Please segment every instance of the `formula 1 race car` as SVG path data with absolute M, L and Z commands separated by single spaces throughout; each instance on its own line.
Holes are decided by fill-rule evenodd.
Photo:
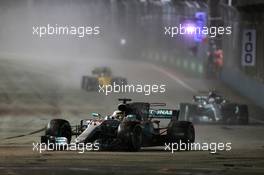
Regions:
M 181 103 L 180 106 L 180 112 L 181 110 L 180 119 L 183 120 L 191 121 L 194 123 L 212 123 L 235 124 L 248 124 L 248 106 L 244 104 L 232 103 L 230 102 L 222 96 L 218 94 L 214 89 L 213 91 L 209 91 L 209 94 L 206 96 L 193 96 L 193 101 L 195 102 L 194 104 L 186 103 Z
M 93 113 L 94 119 L 81 120 L 80 124 L 75 127 L 71 127 L 68 121 L 61 119 L 54 119 L 49 122 L 46 128 L 45 135 L 41 137 L 41 142 L 46 144 L 51 142 L 57 144 L 70 144 L 73 135 L 76 135 L 75 144 L 86 143 L 99 143 L 99 150 L 118 150 L 139 151 L 142 147 L 159 146 L 163 146 L 167 143 L 193 143 L 195 139 L 195 133 L 193 124 L 188 121 L 178 121 L 179 110 L 165 109 L 153 109 L 150 107 L 159 106 L 165 106 L 165 104 L 157 103 L 133 102 L 128 102 L 132 99 L 118 99 L 123 102 L 118 105 L 118 111 L 115 111 L 112 115 L 101 118 L 99 114 Z M 168 125 L 164 128 L 160 127 L 160 120 L 156 119 L 169 119 L 170 121 Z
M 117 85 L 126 85 L 127 83 L 127 79 L 122 77 L 114 77 L 113 78 L 111 69 L 108 67 L 98 67 L 93 70 L 92 71 L 92 76 L 83 76 L 81 82 L 81 88 L 87 91 L 94 91 L 98 90 L 99 84 L 100 86 L 113 85 L 114 83 Z

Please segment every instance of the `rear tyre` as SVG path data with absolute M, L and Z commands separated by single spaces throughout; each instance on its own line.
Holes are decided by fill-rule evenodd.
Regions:
M 135 151 L 133 152 L 140 151 L 142 144 L 142 127 L 141 129 L 140 125 L 135 125 L 131 130 L 129 134 L 129 138 L 128 147 L 129 151 Z
M 101 139 L 97 139 L 95 140 L 93 145 L 95 146 L 95 150 L 98 151 L 103 151 L 104 149 L 103 144 L 103 140 Z
M 189 143 L 194 143 L 195 139 L 195 132 L 194 127 L 192 123 L 187 121 L 179 121 L 175 122 L 175 121 L 170 123 L 167 131 L 168 137 L 169 142 L 172 143 L 183 143 L 186 145 Z M 187 146 L 185 146 L 185 150 L 189 150 L 189 147 Z
M 239 105 L 238 120 L 238 124 L 240 124 L 245 125 L 249 123 L 249 117 L 248 106 L 246 105 Z
M 248 106 L 246 105 L 232 104 L 228 104 L 224 106 L 223 107 L 222 109 L 223 123 L 228 124 L 248 124 Z

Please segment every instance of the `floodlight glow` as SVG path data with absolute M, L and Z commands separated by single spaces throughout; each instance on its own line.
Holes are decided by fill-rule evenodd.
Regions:
M 196 31 L 196 26 L 193 22 L 189 21 L 187 22 L 185 22 L 182 26 L 184 29 L 184 34 L 189 35 L 194 35 Z
M 125 45 L 126 43 L 126 39 L 122 38 L 120 41 L 121 46 L 122 45 Z
M 187 24 L 186 29 L 187 34 L 191 34 L 195 33 L 196 28 L 194 28 L 196 27 L 192 25 L 188 25 Z

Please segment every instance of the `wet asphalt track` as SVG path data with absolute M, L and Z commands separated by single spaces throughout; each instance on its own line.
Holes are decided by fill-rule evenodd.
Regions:
M 85 58 L 75 59 L 57 58 L 52 61 L 41 58 L 21 58 L 2 58 L 0 66 L 0 106 L 1 112 L 0 139 L 0 174 L 56 174 L 83 174 L 92 173 L 106 174 L 110 173 L 115 174 L 200 174 L 263 174 L 264 170 L 264 138 L 263 134 L 264 128 L 260 123 L 263 112 L 250 101 L 225 86 L 220 82 L 213 80 L 204 80 L 186 76 L 174 70 L 167 69 L 163 67 L 137 61 L 101 59 L 89 59 Z M 108 114 L 115 110 L 117 103 L 116 99 L 120 97 L 128 97 L 137 101 L 158 102 L 165 102 L 169 108 L 175 108 L 179 102 L 191 102 L 192 96 L 200 91 L 207 91 L 210 88 L 215 88 L 234 101 L 250 104 L 250 125 L 246 126 L 200 125 L 195 126 L 197 138 L 197 142 L 232 142 L 232 150 L 228 152 L 220 152 L 216 154 L 211 154 L 207 151 L 179 152 L 173 154 L 166 152 L 161 148 L 144 150 L 138 153 L 110 152 L 88 152 L 81 154 L 74 152 L 48 152 L 41 154 L 32 151 L 32 142 L 39 141 L 40 133 L 12 139 L 3 139 L 9 137 L 28 133 L 43 128 L 49 119 L 63 116 L 74 124 L 83 118 L 89 118 L 89 113 L 98 111 L 104 114 Z M 112 68 L 115 75 L 124 75 L 131 84 L 166 84 L 166 90 L 165 94 L 155 94 L 148 96 L 142 94 L 126 93 L 105 95 L 92 92 L 85 92 L 80 90 L 80 80 L 82 75 L 89 74 L 93 66 L 102 66 L 107 65 Z

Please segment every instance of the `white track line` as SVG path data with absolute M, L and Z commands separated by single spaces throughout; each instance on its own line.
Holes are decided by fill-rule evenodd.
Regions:
M 197 93 L 197 90 L 196 90 L 187 84 L 183 81 L 173 74 L 161 68 L 154 65 L 152 65 L 152 68 L 167 76 L 173 80 L 181 85 L 181 86 L 190 91 L 193 93 Z

